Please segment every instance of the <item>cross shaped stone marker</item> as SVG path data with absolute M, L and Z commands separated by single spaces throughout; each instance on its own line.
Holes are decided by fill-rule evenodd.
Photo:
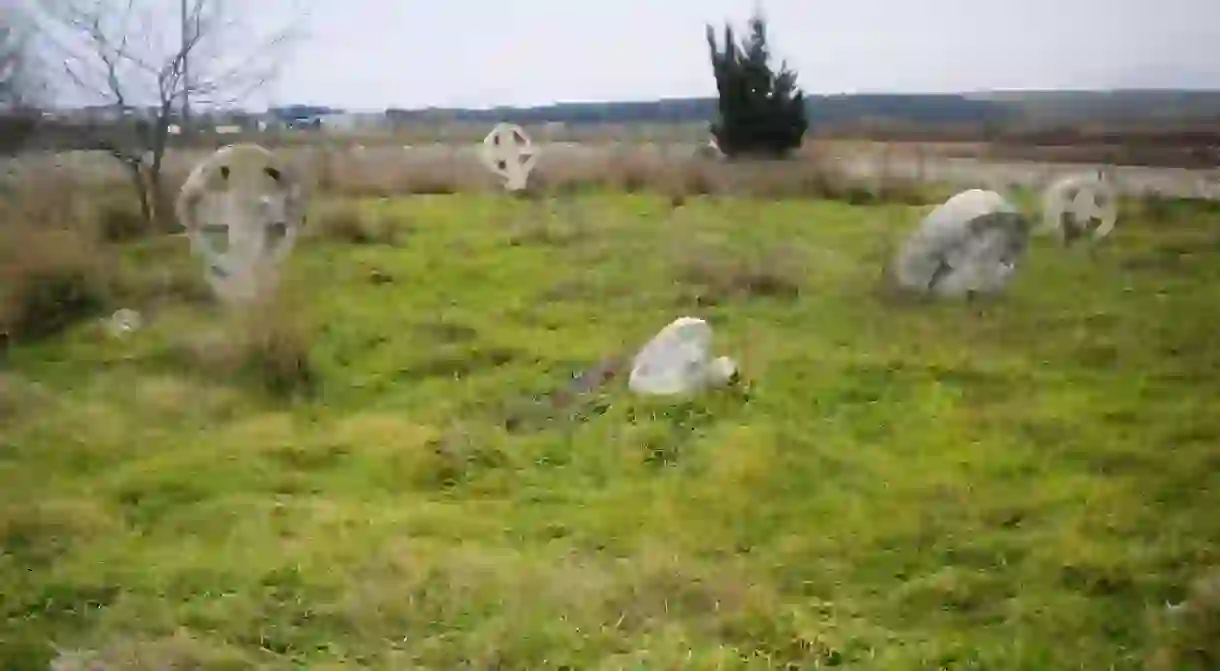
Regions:
M 481 157 L 486 167 L 492 172 L 503 179 L 506 190 L 517 191 L 525 188 L 529 175 L 537 161 L 539 153 L 524 130 L 517 125 L 502 123 L 496 125 L 484 140 Z

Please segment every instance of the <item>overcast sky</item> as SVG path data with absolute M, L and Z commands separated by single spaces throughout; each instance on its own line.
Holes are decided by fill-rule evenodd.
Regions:
M 298 18 L 306 31 L 277 84 L 249 103 L 315 103 L 358 109 L 387 107 L 527 105 L 564 101 L 618 100 L 715 95 L 704 39 L 704 23 L 745 22 L 757 0 L 264 0 L 242 3 L 227 1 L 265 29 Z M 802 86 L 809 92 L 947 92 L 985 89 L 1167 87 L 1220 89 L 1220 0 L 761 0 L 770 22 L 774 52 L 798 69 Z M 305 15 L 287 9 L 294 3 Z

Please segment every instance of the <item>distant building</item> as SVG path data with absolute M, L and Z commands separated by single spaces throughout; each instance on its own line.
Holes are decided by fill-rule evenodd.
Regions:
M 332 114 L 327 114 L 319 117 L 320 127 L 327 132 L 350 132 L 357 129 L 358 121 L 356 115 L 345 113 L 336 113 Z
M 389 124 L 385 112 L 340 112 L 323 115 L 319 118 L 321 128 L 328 132 L 344 133 L 380 130 L 387 128 Z
M 269 108 L 266 114 L 259 119 L 258 125 L 261 130 L 310 129 L 320 129 L 322 117 L 339 111 L 331 108 L 305 105 L 289 105 L 291 106 Z

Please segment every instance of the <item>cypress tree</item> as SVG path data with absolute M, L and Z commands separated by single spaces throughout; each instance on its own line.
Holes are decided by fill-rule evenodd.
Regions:
M 711 62 L 718 90 L 718 114 L 710 129 L 723 153 L 728 157 L 747 156 L 782 157 L 798 147 L 808 126 L 803 92 L 796 84 L 796 74 L 783 61 L 776 72 L 770 67 L 771 55 L 767 40 L 767 24 L 761 14 L 756 13 L 749 21 L 749 36 L 739 45 L 732 27 L 726 23 L 723 33 L 723 48 L 717 41 L 714 29 L 709 25 L 706 30 Z

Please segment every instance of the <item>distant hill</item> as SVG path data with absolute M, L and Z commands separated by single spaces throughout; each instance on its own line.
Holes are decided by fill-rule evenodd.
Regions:
M 1031 91 L 974 93 L 963 96 L 970 100 L 999 103 L 1015 111 L 1021 118 L 1033 122 L 1066 122 L 1083 120 L 1106 121 L 1170 120 L 1193 119 L 1220 119 L 1220 91 L 1135 89 L 1123 89 L 1111 91 Z
M 1150 121 L 1220 119 L 1220 91 L 1150 90 L 1122 90 L 1114 91 L 1012 91 L 953 94 L 849 94 L 808 96 L 811 128 L 863 122 L 933 125 L 987 125 L 1019 122 L 1042 123 L 1066 123 L 1092 121 Z M 563 103 L 531 107 L 498 107 L 487 109 L 436 108 L 388 111 L 399 121 L 456 121 L 486 123 L 501 121 L 525 124 L 552 122 L 579 123 L 704 122 L 712 120 L 716 107 L 715 98 L 681 98 L 631 102 Z

